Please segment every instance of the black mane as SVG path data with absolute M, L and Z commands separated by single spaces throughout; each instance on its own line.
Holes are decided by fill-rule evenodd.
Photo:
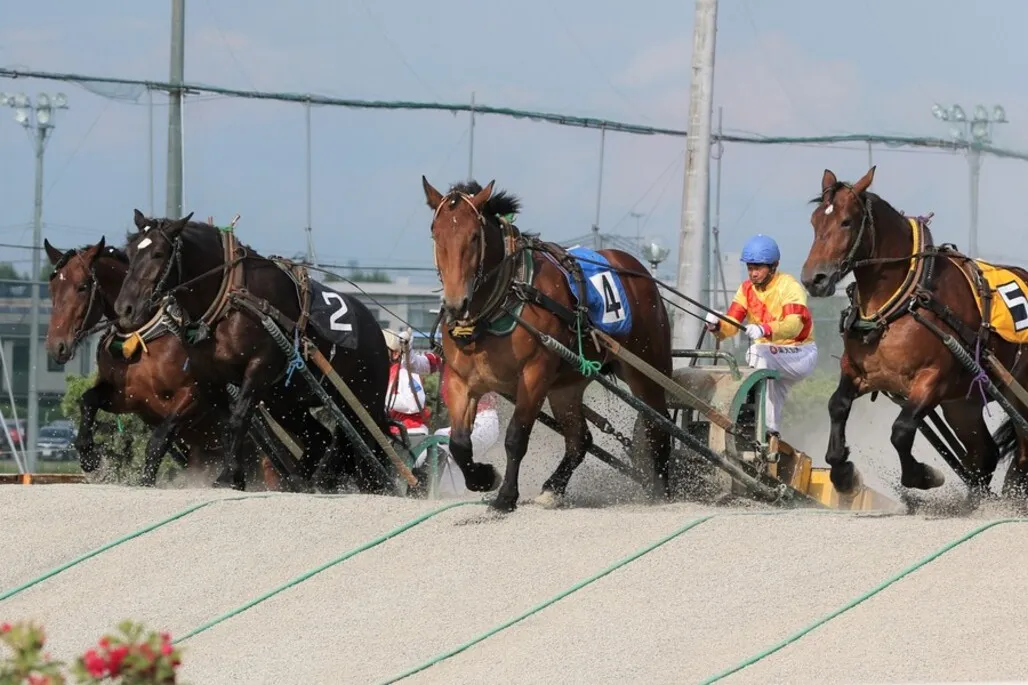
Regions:
M 501 190 L 493 193 L 483 207 L 482 212 L 487 216 L 500 216 L 519 213 L 521 208 L 521 199 L 505 190 Z M 462 193 L 473 196 L 484 188 L 476 181 L 472 180 L 463 182 L 454 183 L 446 194 L 452 204 L 457 198 L 457 193 Z
M 193 242 L 198 243 L 197 247 L 208 247 L 204 244 L 213 236 L 218 240 L 220 254 L 220 229 L 213 225 L 203 221 L 192 220 L 186 223 L 181 235 L 185 241 L 189 242 L 186 236 L 193 236 Z M 166 228 L 176 220 L 165 218 L 146 217 L 152 230 L 160 230 Z M 147 232 L 130 229 L 126 235 L 127 244 L 131 244 L 135 241 L 141 240 Z

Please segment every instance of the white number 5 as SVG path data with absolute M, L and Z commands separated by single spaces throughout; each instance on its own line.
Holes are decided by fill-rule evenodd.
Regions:
M 339 308 L 330 317 L 330 329 L 337 331 L 348 332 L 352 331 L 352 325 L 347 323 L 343 323 L 339 320 L 347 313 L 348 309 L 344 299 L 340 294 L 333 292 L 323 292 L 322 295 L 324 300 L 327 305 L 331 306 L 334 301 L 338 302 Z
M 1016 331 L 1020 331 L 1028 327 L 1028 300 L 1023 293 L 1017 283 L 1012 281 L 996 288 L 1011 314 L 1014 326 Z

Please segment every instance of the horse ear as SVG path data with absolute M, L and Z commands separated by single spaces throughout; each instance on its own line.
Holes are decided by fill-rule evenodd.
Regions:
M 183 230 L 191 219 L 194 213 L 190 212 L 189 214 L 171 223 L 165 231 L 166 234 L 170 237 L 175 237 Z
M 44 239 L 44 247 L 48 257 L 52 265 L 56 265 L 63 256 L 62 252 L 50 244 L 47 239 Z
M 105 236 L 101 236 L 100 240 L 93 248 L 93 258 L 95 259 L 103 253 L 105 246 Z
M 143 231 L 149 224 L 144 214 L 137 209 L 134 209 L 134 222 L 136 226 L 139 231 Z
M 835 174 L 829 169 L 825 169 L 822 180 L 822 194 L 832 187 L 837 183 L 837 178 Z
M 475 208 L 480 211 L 490 197 L 494 188 L 495 180 L 491 180 L 489 184 L 475 195 L 471 200 L 472 203 Z
M 437 190 L 428 182 L 426 177 L 422 175 L 423 188 L 425 193 L 427 204 L 434 212 L 442 202 L 444 196 Z
M 876 166 L 872 166 L 869 170 L 860 180 L 855 183 L 853 188 L 857 193 L 858 195 L 864 193 L 871 185 L 873 181 Z

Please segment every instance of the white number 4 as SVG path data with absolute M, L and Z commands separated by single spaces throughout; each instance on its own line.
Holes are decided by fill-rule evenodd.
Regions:
M 343 297 L 339 294 L 334 292 L 322 292 L 323 299 L 327 305 L 331 306 L 335 300 L 340 306 L 330 317 L 330 328 L 336 331 L 351 332 L 353 328 L 351 324 L 341 322 L 342 317 L 346 315 L 348 308 Z
M 600 293 L 604 305 L 602 323 L 608 324 L 624 320 L 626 314 L 625 307 L 618 294 L 611 272 L 604 271 L 590 277 L 590 281 L 594 288 Z
M 1023 293 L 1017 283 L 1012 281 L 996 288 L 1011 314 L 1015 331 L 1020 331 L 1028 327 L 1028 300 Z

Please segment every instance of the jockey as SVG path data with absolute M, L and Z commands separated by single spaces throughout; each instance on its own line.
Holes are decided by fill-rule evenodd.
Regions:
M 731 337 L 741 329 L 751 341 L 747 354 L 747 362 L 751 367 L 778 370 L 780 378 L 768 381 L 765 411 L 771 454 L 777 452 L 782 407 L 789 391 L 795 384 L 812 373 L 816 367 L 818 355 L 812 318 L 807 305 L 807 295 L 800 283 L 791 275 L 778 272 L 780 253 L 777 243 L 770 237 L 758 234 L 745 243 L 740 260 L 747 265 L 749 279 L 740 285 L 726 316 L 741 325 L 735 326 L 724 322 L 712 313 L 706 315 L 707 328 L 720 339 Z
M 433 373 L 441 368 L 441 359 L 433 353 L 423 354 L 409 353 L 409 371 L 401 364 L 404 351 L 409 348 L 410 332 L 397 333 L 388 329 L 383 329 L 383 335 L 390 352 L 391 361 L 386 404 L 390 417 L 404 425 L 409 435 L 428 435 L 428 411 L 424 389 L 419 374 Z

